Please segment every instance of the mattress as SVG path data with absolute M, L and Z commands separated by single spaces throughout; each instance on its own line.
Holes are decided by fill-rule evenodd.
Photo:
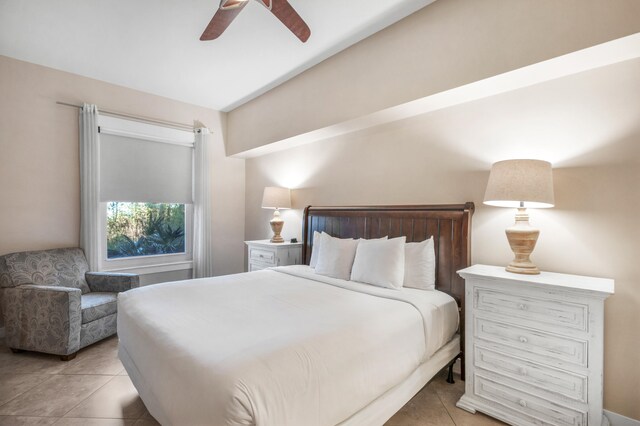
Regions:
M 118 333 L 120 340 L 120 356 L 133 382 L 152 415 L 164 425 L 333 425 L 341 423 L 404 380 L 453 337 L 458 325 L 457 305 L 451 297 L 442 292 L 411 289 L 394 290 L 319 276 L 306 266 L 290 266 L 234 275 L 176 282 L 135 289 L 120 295 L 118 303 Z

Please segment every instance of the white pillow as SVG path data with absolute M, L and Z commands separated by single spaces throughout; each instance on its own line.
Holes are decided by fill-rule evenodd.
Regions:
M 399 289 L 403 286 L 405 259 L 405 248 L 406 236 L 384 240 L 361 240 L 359 246 L 358 244 L 351 274 L 351 280 L 371 284 L 376 286 L 394 289 Z
M 432 236 L 431 238 L 418 243 L 406 243 L 405 248 L 404 287 L 407 287 L 426 290 L 431 290 L 435 289 L 435 260 L 434 241 Z
M 317 264 L 319 251 L 320 251 L 322 242 L 324 235 L 329 235 L 323 232 L 319 233 L 318 231 L 314 231 L 313 236 L 313 243 L 311 256 L 310 261 L 310 267 L 315 268 Z
M 318 231 L 314 231 L 313 241 L 312 252 L 309 265 L 310 267 L 315 268 L 317 264 L 319 254 L 322 249 L 322 243 L 325 237 L 332 238 L 336 238 L 331 236 L 325 232 L 319 233 Z M 389 236 L 385 236 L 378 239 L 387 240 Z M 363 240 L 362 238 L 359 240 Z
M 327 234 L 323 234 L 322 239 L 321 251 L 319 250 L 317 263 L 315 267 L 315 273 L 331 277 L 345 280 L 349 280 L 354 259 L 359 240 L 349 239 L 341 239 L 333 237 Z

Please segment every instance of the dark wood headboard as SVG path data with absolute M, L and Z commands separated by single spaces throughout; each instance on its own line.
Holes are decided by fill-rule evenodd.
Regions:
M 309 264 L 313 242 L 313 231 L 324 232 L 335 237 L 344 238 L 378 238 L 386 236 L 390 238 L 406 236 L 408 242 L 419 242 L 433 236 L 436 256 L 436 288 L 451 295 L 462 309 L 465 295 L 464 280 L 455 272 L 470 265 L 470 239 L 471 219 L 474 209 L 474 204 L 469 202 L 461 205 L 418 205 L 394 206 L 321 207 L 311 206 L 305 207 L 303 222 L 303 246 L 302 257 L 304 264 Z

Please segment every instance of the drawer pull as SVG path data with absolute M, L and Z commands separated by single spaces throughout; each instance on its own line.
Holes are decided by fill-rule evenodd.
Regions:
M 520 401 L 519 399 L 519 405 L 522 407 L 527 407 L 527 405 L 526 401 L 521 399 Z
M 527 309 L 527 305 L 521 303 L 521 304 L 518 305 L 518 309 L 522 310 L 526 310 Z
M 259 255 L 260 258 L 264 258 L 264 255 L 262 254 Z
M 520 342 L 523 343 L 527 343 L 528 341 L 528 339 L 524 336 L 520 336 L 519 339 Z

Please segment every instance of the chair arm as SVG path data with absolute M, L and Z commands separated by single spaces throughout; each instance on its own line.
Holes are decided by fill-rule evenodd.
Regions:
M 139 287 L 139 276 L 136 274 L 114 273 L 102 272 L 87 272 L 85 275 L 86 280 L 92 292 L 121 292 Z
M 81 315 L 81 289 L 56 286 L 22 285 L 4 289 L 5 339 L 7 346 L 14 348 L 64 355 L 78 352 L 80 343 Z

